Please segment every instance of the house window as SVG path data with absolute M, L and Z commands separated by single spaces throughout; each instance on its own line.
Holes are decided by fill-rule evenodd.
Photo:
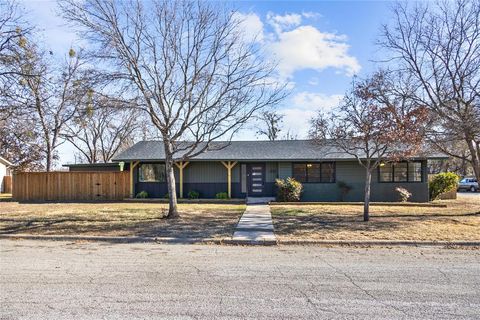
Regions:
M 335 182 L 335 164 L 332 162 L 326 162 L 321 164 L 321 182 L 326 183 L 331 183 Z
M 242 164 L 241 167 L 241 191 L 242 193 L 246 193 L 247 191 L 247 168 L 246 164 Z
M 385 163 L 379 166 L 379 182 L 422 182 L 422 162 L 400 162 L 398 163 Z
M 139 168 L 139 181 L 142 182 L 164 182 L 166 181 L 165 172 L 165 165 L 163 164 L 141 164 Z
M 293 177 L 298 181 L 304 183 L 328 183 L 335 182 L 335 166 L 333 162 L 327 162 L 323 163 L 293 163 Z
M 422 167 L 421 162 L 412 162 L 408 164 L 409 168 L 408 173 L 408 181 L 415 182 L 421 182 L 422 180 Z
M 304 164 L 294 164 L 293 167 L 293 175 L 296 180 L 303 183 L 307 181 L 306 169 L 306 165 Z
M 394 173 L 393 171 L 394 177 L 394 181 L 397 182 L 406 182 L 408 181 L 407 177 L 408 171 L 408 163 L 404 162 L 399 162 L 401 163 L 395 163 L 394 166 Z
M 313 183 L 317 183 L 321 181 L 320 163 L 312 163 L 314 164 L 308 163 L 310 164 L 306 164 L 307 174 L 307 181 Z
M 391 163 L 382 163 L 379 168 L 379 181 L 382 182 L 392 182 L 393 180 L 393 164 Z

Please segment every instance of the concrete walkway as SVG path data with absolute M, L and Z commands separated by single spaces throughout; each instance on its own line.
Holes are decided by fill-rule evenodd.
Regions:
M 233 236 L 233 241 L 240 243 L 251 244 L 276 244 L 276 238 L 274 234 L 274 229 L 271 216 L 270 209 L 268 204 L 247 204 L 247 208 L 238 223 Z

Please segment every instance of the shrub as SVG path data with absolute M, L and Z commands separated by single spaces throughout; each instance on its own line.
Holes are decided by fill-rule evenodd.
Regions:
M 441 173 L 434 176 L 432 180 L 429 183 L 429 187 L 430 199 L 433 200 L 437 199 L 440 194 L 447 192 L 458 187 L 459 177 L 455 173 L 449 172 Z
M 169 197 L 169 193 L 166 193 L 164 196 L 165 199 L 169 199 L 170 195 Z
M 342 202 L 345 201 L 345 198 L 348 193 L 353 189 L 350 185 L 348 185 L 343 181 L 338 181 L 337 184 L 338 187 L 341 191 L 341 200 Z
M 198 199 L 199 197 L 199 192 L 193 190 L 188 193 L 188 198 L 191 199 Z
M 286 179 L 276 179 L 276 185 L 278 190 L 277 193 L 277 201 L 285 202 L 289 202 L 300 201 L 301 196 L 303 189 L 303 185 L 297 181 L 293 178 L 290 177 Z
M 407 202 L 410 197 L 411 197 L 412 193 L 411 193 L 406 189 L 402 187 L 398 187 L 394 189 L 396 190 L 399 195 L 400 201 L 403 202 Z
M 142 191 L 136 194 L 136 198 L 148 198 L 148 193 L 146 191 Z
M 216 194 L 216 199 L 228 199 L 228 195 L 227 192 L 221 192 Z

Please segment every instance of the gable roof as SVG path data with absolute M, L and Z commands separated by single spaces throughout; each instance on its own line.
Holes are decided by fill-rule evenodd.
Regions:
M 13 164 L 4 158 L 2 157 L 0 157 L 0 163 L 4 164 L 6 166 L 12 166 Z
M 237 141 L 225 142 L 219 141 L 211 143 L 211 149 L 189 160 L 216 161 L 224 160 L 229 161 L 306 161 L 333 160 L 353 160 L 356 158 L 332 146 L 321 146 L 315 143 L 311 140 L 279 140 L 275 141 Z M 137 143 L 114 158 L 113 161 L 161 161 L 165 159 L 164 145 L 162 141 L 142 141 Z M 445 158 L 445 155 L 424 155 L 417 157 L 422 159 L 429 158 Z M 179 159 L 183 156 L 180 151 L 175 157 Z M 185 145 L 189 142 L 183 142 Z

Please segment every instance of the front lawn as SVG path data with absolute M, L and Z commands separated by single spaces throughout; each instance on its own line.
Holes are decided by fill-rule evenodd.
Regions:
M 232 235 L 234 228 L 245 208 L 245 205 L 229 204 L 179 204 L 181 219 L 164 219 L 168 204 L 136 203 L 45 203 L 38 204 L 11 202 L 5 202 L 0 205 L 0 234 L 31 234 L 54 235 L 91 235 L 114 236 L 141 236 L 195 238 L 220 238 Z
M 277 206 L 271 206 L 272 216 L 277 237 L 281 240 L 319 239 L 328 240 L 440 240 L 448 241 L 461 240 L 480 240 L 480 200 L 475 197 L 464 197 L 459 194 L 459 199 L 440 201 L 448 204 L 447 208 L 426 207 L 370 206 L 371 217 L 369 222 L 362 222 L 363 206 L 347 205 L 325 205 L 297 206 L 293 205 Z

